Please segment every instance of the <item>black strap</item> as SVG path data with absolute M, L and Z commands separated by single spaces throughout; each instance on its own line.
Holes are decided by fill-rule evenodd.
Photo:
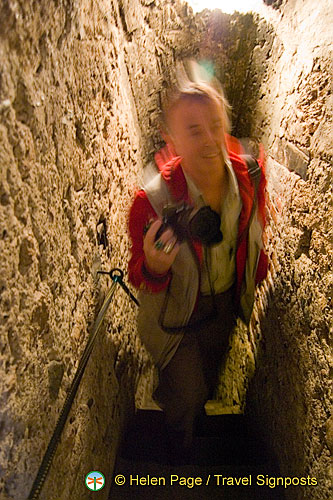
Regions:
M 245 160 L 249 174 L 253 183 L 255 192 L 255 197 L 256 199 L 258 189 L 262 174 L 261 169 L 257 161 L 253 156 L 247 154 L 245 155 L 241 155 L 241 157 Z
M 246 235 L 252 221 L 257 205 L 257 195 L 262 173 L 261 169 L 256 159 L 253 156 L 245 154 L 247 155 L 239 155 L 245 162 L 247 166 L 248 172 L 252 181 L 254 189 L 254 196 L 250 216 L 246 227 L 240 236 L 239 241 L 241 241 Z

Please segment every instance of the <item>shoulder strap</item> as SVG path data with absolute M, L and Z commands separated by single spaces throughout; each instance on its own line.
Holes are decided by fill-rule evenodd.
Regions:
M 247 233 L 252 221 L 257 205 L 257 197 L 258 189 L 262 174 L 261 169 L 256 159 L 253 156 L 245 154 L 247 155 L 239 155 L 245 162 L 247 166 L 248 172 L 254 187 L 254 197 L 251 210 L 250 216 L 246 227 L 242 233 L 240 239 L 242 239 Z
M 246 154 L 245 155 L 241 155 L 241 156 L 245 161 L 247 166 L 248 172 L 253 183 L 255 192 L 255 198 L 256 198 L 261 177 L 262 173 L 259 165 L 257 161 L 253 156 Z

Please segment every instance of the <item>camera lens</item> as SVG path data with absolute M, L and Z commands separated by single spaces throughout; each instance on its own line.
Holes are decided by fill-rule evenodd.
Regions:
M 220 242 L 223 238 L 222 233 L 220 229 L 221 220 L 219 215 L 213 210 L 209 206 L 205 206 L 198 210 L 192 218 L 190 222 L 190 232 L 194 239 L 200 240 L 203 244 L 208 245 L 212 245 Z

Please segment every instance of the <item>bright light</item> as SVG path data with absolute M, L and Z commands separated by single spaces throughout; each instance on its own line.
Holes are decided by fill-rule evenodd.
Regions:
M 245 13 L 251 11 L 256 12 L 260 12 L 262 8 L 263 4 L 263 0 L 186 0 L 187 2 L 192 8 L 195 13 L 203 10 L 206 8 L 211 10 L 215 9 L 219 9 L 226 13 L 231 14 L 235 11 Z

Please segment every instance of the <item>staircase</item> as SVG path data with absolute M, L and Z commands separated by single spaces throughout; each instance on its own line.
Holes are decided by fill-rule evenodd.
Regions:
M 197 426 L 190 458 L 183 465 L 172 465 L 166 437 L 163 411 L 141 410 L 135 415 L 128 428 L 117 458 L 113 480 L 109 495 L 109 500 L 159 499 L 163 500 L 178 499 L 182 500 L 203 498 L 233 500 L 285 500 L 283 486 L 273 487 L 274 481 L 280 474 L 276 463 L 257 435 L 253 435 L 245 415 L 231 415 L 203 416 Z M 120 475 L 124 485 L 116 485 Z

